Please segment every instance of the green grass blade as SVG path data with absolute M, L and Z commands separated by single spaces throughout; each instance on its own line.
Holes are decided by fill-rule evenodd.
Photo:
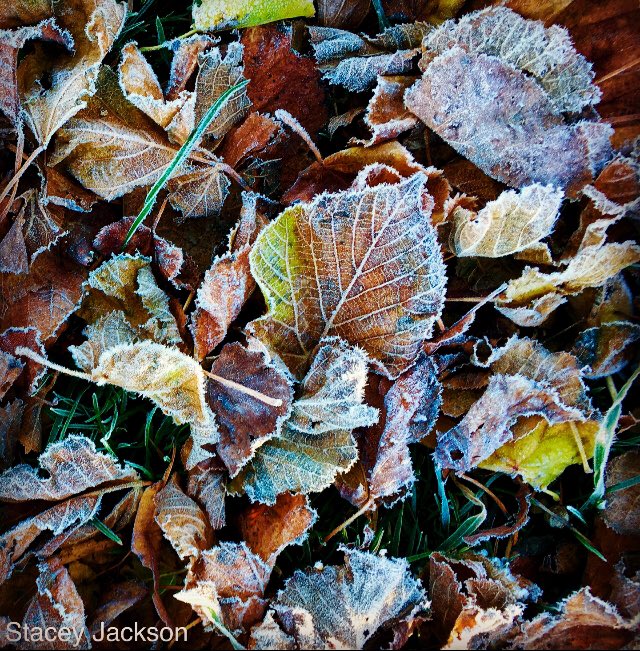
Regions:
M 581 510 L 600 504 L 605 494 L 605 470 L 614 440 L 617 426 L 622 410 L 622 402 L 628 393 L 633 383 L 640 374 L 640 365 L 632 374 L 623 387 L 619 391 L 610 408 L 605 415 L 596 436 L 593 461 L 594 469 L 594 488 L 593 492 Z
M 225 91 L 208 110 L 192 133 L 178 151 L 176 155 L 167 168 L 149 191 L 142 208 L 132 224 L 125 239 L 124 246 L 126 246 L 152 209 L 159 193 L 173 173 L 187 158 L 210 124 L 226 104 L 233 94 L 245 87 L 250 81 L 245 79 Z
M 122 546 L 123 542 L 120 537 L 101 521 L 95 517 L 90 520 L 90 522 L 93 526 L 111 540 Z

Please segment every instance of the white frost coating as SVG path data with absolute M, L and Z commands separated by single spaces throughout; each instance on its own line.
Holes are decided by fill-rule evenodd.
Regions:
M 297 571 L 278 594 L 277 600 L 262 624 L 253 630 L 250 644 L 251 648 L 361 649 L 379 630 L 403 621 L 409 622 L 429 606 L 419 582 L 411 576 L 406 560 L 384 558 L 370 553 L 344 549 L 346 565 L 312 569 L 305 572 Z M 297 642 L 294 647 L 289 644 L 292 638 Z
M 440 54 L 456 45 L 470 53 L 481 53 L 498 57 L 501 61 L 533 76 L 547 92 L 557 112 L 579 112 L 587 106 L 595 104 L 600 100 L 601 91 L 592 83 L 595 75 L 591 65 L 582 55 L 576 52 L 568 32 L 564 27 L 554 25 L 546 29 L 541 21 L 528 20 L 506 7 L 495 7 L 467 14 L 458 21 L 449 20 L 425 37 L 424 45 L 431 53 Z

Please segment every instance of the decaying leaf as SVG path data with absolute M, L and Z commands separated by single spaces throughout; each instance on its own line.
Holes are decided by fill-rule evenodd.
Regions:
M 60 442 L 51 445 L 39 456 L 39 467 L 50 475 L 41 478 L 39 471 L 26 464 L 15 466 L 0 475 L 0 500 L 5 501 L 18 502 L 36 499 L 51 501 L 63 499 L 82 492 L 106 482 L 118 483 L 137 479 L 138 475 L 133 469 L 121 467 L 111 456 L 97 451 L 93 442 L 85 437 L 73 435 Z
M 315 12 L 312 0 L 281 0 L 277 2 L 270 0 L 204 0 L 200 3 L 193 3 L 193 17 L 196 29 L 203 31 L 247 27 L 300 16 L 313 16 Z
M 319 0 L 317 4 L 317 18 L 319 23 L 324 26 L 337 28 L 350 29 L 356 28 L 363 21 L 370 9 L 371 0 L 357 0 L 349 2 L 342 0 Z
M 279 433 L 283 423 L 290 414 L 293 395 L 290 379 L 269 359 L 265 351 L 246 349 L 238 343 L 226 344 L 211 367 L 211 373 L 242 385 L 258 393 L 256 397 L 238 391 L 232 387 L 215 381 L 208 383 L 207 392 L 208 403 L 215 415 L 220 437 L 216 447 L 217 452 L 233 477 L 248 463 L 259 447 Z M 259 399 L 260 394 L 269 398 L 269 402 Z
M 610 493 L 607 498 L 607 507 L 603 514 L 606 524 L 616 532 L 622 534 L 633 535 L 637 533 L 640 522 L 637 506 L 640 496 L 640 486 L 636 484 L 631 486 L 616 490 Z M 637 476 L 640 465 L 640 454 L 636 451 L 629 451 L 611 460 L 607 467 L 606 480 L 606 486 L 610 489 L 621 483 Z
M 206 626 L 216 629 L 215 624 L 216 620 L 221 621 L 230 631 L 241 632 L 247 630 L 261 619 L 266 607 L 266 602 L 263 597 L 271 574 L 271 567 L 247 547 L 246 543 L 221 542 L 219 546 L 203 551 L 192 565 L 186 578 L 184 590 L 174 595 L 179 600 L 190 604 Z
M 620 371 L 627 365 L 634 355 L 633 345 L 640 339 L 640 326 L 627 321 L 611 321 L 583 331 L 574 343 L 573 352 L 583 365 L 590 368 L 585 372 L 585 377 L 592 378 L 606 377 Z
M 423 339 L 430 337 L 434 321 L 442 309 L 445 281 L 442 259 L 429 217 L 434 200 L 424 193 L 425 178 L 421 173 L 397 184 L 361 187 L 341 193 L 320 195 L 308 204 L 298 204 L 287 209 L 259 235 L 250 256 L 252 272 L 266 298 L 270 313 L 250 325 L 252 332 L 283 359 L 294 373 L 299 373 L 308 360 L 312 348 L 325 336 L 338 336 L 355 345 L 362 345 L 382 372 L 394 378 L 413 363 Z
M 175 473 L 170 480 L 154 497 L 155 507 L 155 520 L 181 559 L 196 558 L 202 550 L 209 546 L 211 539 L 208 521 L 205 514 L 194 500 L 183 492 L 178 483 L 177 477 Z
M 344 549 L 345 566 L 318 567 L 306 572 L 296 571 L 281 590 L 263 623 L 252 630 L 249 649 L 324 649 L 330 646 L 354 649 L 362 649 L 370 638 L 383 629 L 388 629 L 417 617 L 427 606 L 426 596 L 420 585 L 410 574 L 406 562 L 400 559 L 389 559 L 360 551 Z
M 332 84 L 339 84 L 352 91 L 363 91 L 375 84 L 378 75 L 400 75 L 411 71 L 424 35 L 429 31 L 430 26 L 424 23 L 391 26 L 376 37 L 360 36 L 347 31 L 328 27 L 309 27 L 310 35 L 316 58 L 325 78 Z
M 461 207 L 456 208 L 452 215 L 453 226 L 451 236 L 451 246 L 458 257 L 477 256 L 495 258 L 522 252 L 549 235 L 553 229 L 564 194 L 552 187 L 535 184 L 524 188 L 519 192 L 505 191 L 494 201 L 490 202 L 477 213 Z
M 252 460 L 234 481 L 233 486 L 236 490 L 242 489 L 252 500 L 273 505 L 279 494 L 287 491 L 308 493 L 322 490 L 332 483 L 337 473 L 347 471 L 357 459 L 357 449 L 351 433 L 353 429 L 373 424 L 377 419 L 377 410 L 362 403 L 364 387 L 366 381 L 367 359 L 361 350 L 351 347 L 342 340 L 331 338 L 323 341 L 302 384 L 299 398 L 294 401 L 291 416 L 283 425 L 280 433 L 257 449 Z
M 603 649 L 615 649 L 624 648 L 633 640 L 637 633 L 636 624 L 621 617 L 611 605 L 592 595 L 588 588 L 582 588 L 559 604 L 559 611 L 557 615 L 545 613 L 525 624 L 521 633 L 513 642 L 515 648 L 538 649 L 563 648 L 574 649 L 590 648 L 595 645 Z
M 84 604 L 68 571 L 56 558 L 39 565 L 39 575 L 36 582 L 37 594 L 30 602 L 22 623 L 22 628 L 35 630 L 37 634 L 28 641 L 23 640 L 19 648 L 44 649 L 90 649 L 91 645 L 89 632 L 86 626 Z M 44 633 L 52 628 L 55 632 L 65 629 L 69 632 L 68 640 L 58 635 L 52 640 L 48 640 Z
M 550 353 L 543 346 L 528 339 L 514 337 L 501 349 L 493 351 L 487 362 L 493 372 L 481 397 L 473 403 L 459 423 L 445 433 L 439 433 L 436 456 L 441 466 L 466 471 L 490 458 L 489 467 L 520 474 L 535 485 L 545 486 L 569 465 L 593 454 L 594 437 L 598 429 L 597 420 L 589 422 L 592 410 L 576 359 L 568 353 Z M 520 428 L 514 429 L 519 419 L 523 419 Z M 547 449 L 553 451 L 552 460 Z
M 627 267 L 640 260 L 640 248 L 631 241 L 621 243 L 604 243 L 584 248 L 570 261 L 564 270 L 550 273 L 542 273 L 538 268 L 526 267 L 520 278 L 510 281 L 506 289 L 495 301 L 497 309 L 520 326 L 530 327 L 542 324 L 554 310 L 566 301 L 566 296 L 574 295 L 590 287 L 598 287 Z
M 191 468 L 188 475 L 187 493 L 201 505 L 207 514 L 210 525 L 214 530 L 220 529 L 225 525 L 226 469 L 220 461 L 215 459 L 209 459 Z

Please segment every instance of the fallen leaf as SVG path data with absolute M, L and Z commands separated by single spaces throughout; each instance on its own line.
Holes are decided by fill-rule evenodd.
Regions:
M 620 534 L 629 535 L 637 535 L 639 522 L 637 504 L 640 499 L 640 486 L 636 484 L 610 492 L 607 497 L 607 507 L 603 513 L 604 520 L 608 527 Z M 632 450 L 614 458 L 609 462 L 606 473 L 606 488 L 611 489 L 618 484 L 631 479 L 637 476 L 640 463 L 640 453 Z
M 271 404 L 249 394 L 241 393 L 232 387 L 216 381 L 209 381 L 207 388 L 208 404 L 215 415 L 220 438 L 216 446 L 217 453 L 228 469 L 232 478 L 253 458 L 256 450 L 267 441 L 278 435 L 285 420 L 289 417 L 293 395 L 290 379 L 271 361 L 265 351 L 246 349 L 238 343 L 226 344 L 210 369 L 211 373 L 237 383 L 271 399 Z
M 89 628 L 91 636 L 98 636 L 103 628 L 108 628 L 117 617 L 137 604 L 148 595 L 148 591 L 144 584 L 135 580 L 129 580 L 114 585 L 102 596 L 100 605 L 94 611 Z
M 227 474 L 224 465 L 219 460 L 211 458 L 201 463 L 189 470 L 188 477 L 187 493 L 201 505 L 207 514 L 211 528 L 217 530 L 223 528 L 226 522 L 225 511 L 226 485 Z
M 40 641 L 35 638 L 29 641 L 23 640 L 19 648 L 46 649 L 91 649 L 90 635 L 86 625 L 84 604 L 68 571 L 56 558 L 39 565 L 39 575 L 36 581 L 37 595 L 30 601 L 22 623 L 22 629 L 40 630 L 43 634 Z M 44 630 L 61 631 L 64 627 L 70 634 L 68 641 L 61 636 L 56 636 L 54 641 L 44 640 Z
M 277 2 L 270 0 L 262 2 L 254 0 L 203 0 L 202 2 L 193 6 L 193 18 L 196 29 L 200 31 L 218 30 L 248 27 L 301 16 L 309 17 L 314 16 L 315 12 L 312 0 L 281 0 Z
M 344 29 L 354 29 L 358 27 L 368 14 L 371 4 L 371 0 L 357 0 L 350 2 L 346 2 L 343 0 L 318 0 L 317 7 L 317 19 L 319 24 L 323 26 Z
M 451 217 L 453 225 L 451 235 L 451 247 L 458 257 L 477 256 L 494 258 L 510 255 L 524 251 L 550 234 L 555 224 L 564 193 L 551 187 L 535 184 L 523 188 L 520 192 L 505 191 L 494 201 L 489 202 L 477 213 L 460 207 L 455 209 Z
M 269 313 L 249 326 L 254 334 L 283 358 L 295 374 L 307 363 L 312 348 L 324 337 L 336 335 L 355 345 L 362 344 L 381 372 L 393 378 L 412 366 L 423 339 L 430 337 L 434 321 L 442 310 L 445 280 L 443 264 L 429 217 L 434 200 L 424 193 L 425 175 L 418 174 L 395 185 L 381 185 L 371 188 L 365 187 L 334 194 L 323 194 L 306 204 L 298 204 L 287 209 L 260 234 L 250 255 L 252 273 L 265 296 Z
M 201 551 L 209 546 L 211 539 L 211 533 L 206 516 L 198 505 L 192 498 L 185 494 L 179 486 L 176 473 L 170 479 L 154 496 L 155 510 L 155 520 L 165 536 L 181 559 L 196 559 Z
M 640 337 L 640 325 L 625 321 L 611 321 L 583 331 L 576 340 L 573 347 L 573 353 L 583 365 L 589 367 L 584 376 L 591 379 L 609 376 L 622 370 L 631 360 L 634 354 L 633 345 Z
M 426 23 L 414 23 L 390 27 L 376 37 L 360 36 L 344 30 L 327 27 L 309 26 L 311 41 L 319 68 L 326 80 L 335 85 L 341 85 L 351 91 L 358 92 L 364 91 L 373 86 L 379 75 L 399 75 L 411 72 L 423 38 L 431 28 Z
M 274 567 L 278 556 L 288 545 L 300 545 L 307 539 L 309 529 L 316 523 L 317 513 L 310 507 L 307 496 L 284 493 L 279 495 L 274 505 L 253 504 L 243 511 L 240 517 L 240 527 L 243 538 L 250 549 L 261 557 L 269 566 Z
M 399 559 L 389 559 L 369 553 L 343 548 L 346 565 L 319 567 L 303 572 L 297 570 L 279 593 L 263 623 L 252 630 L 249 645 L 251 649 L 269 648 L 274 649 L 324 649 L 331 646 L 361 650 L 378 631 L 391 628 L 418 616 L 427 606 L 426 596 L 419 583 L 411 575 L 406 561 Z
M 377 419 L 377 410 L 363 403 L 367 361 L 361 350 L 349 346 L 342 340 L 333 338 L 322 341 L 311 367 L 302 384 L 299 398 L 294 401 L 291 416 L 283 425 L 280 433 L 257 449 L 252 460 L 235 479 L 232 485 L 234 491 L 242 490 L 248 494 L 251 500 L 273 505 L 278 495 L 287 491 L 308 493 L 322 490 L 331 484 L 338 473 L 348 470 L 357 459 L 357 449 L 351 433 L 353 429 L 373 424 Z

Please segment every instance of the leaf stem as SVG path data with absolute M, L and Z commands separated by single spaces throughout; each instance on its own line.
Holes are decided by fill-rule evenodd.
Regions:
M 11 190 L 19 181 L 21 177 L 38 155 L 44 151 L 46 147 L 40 144 L 29 156 L 6 185 L 0 196 L 0 201 L 1 203 Z
M 33 361 L 49 368 L 67 375 L 92 382 L 95 381 L 91 375 L 83 372 L 70 369 L 52 362 L 30 349 L 19 345 L 15 350 L 15 354 L 29 358 Z
M 149 191 L 145 199 L 144 205 L 130 227 L 124 242 L 123 249 L 127 245 L 138 228 L 151 211 L 161 190 L 174 172 L 190 154 L 212 121 L 219 113 L 233 94 L 245 87 L 250 81 L 245 79 L 225 91 L 206 112 L 199 123 L 179 150 L 169 165 Z
M 262 402 L 271 406 L 278 407 L 282 406 L 283 402 L 281 399 L 273 398 L 239 383 L 206 371 L 203 371 L 207 377 L 223 385 L 250 396 Z
M 587 457 L 582 440 L 580 433 L 574 421 L 570 421 L 569 423 L 574 439 L 580 455 L 584 471 L 587 474 L 591 474 L 592 470 L 589 465 Z
M 360 509 L 332 531 L 324 538 L 324 542 L 327 542 L 337 534 L 339 533 L 348 526 L 359 517 L 365 513 L 373 506 L 375 502 L 374 498 L 370 498 Z

